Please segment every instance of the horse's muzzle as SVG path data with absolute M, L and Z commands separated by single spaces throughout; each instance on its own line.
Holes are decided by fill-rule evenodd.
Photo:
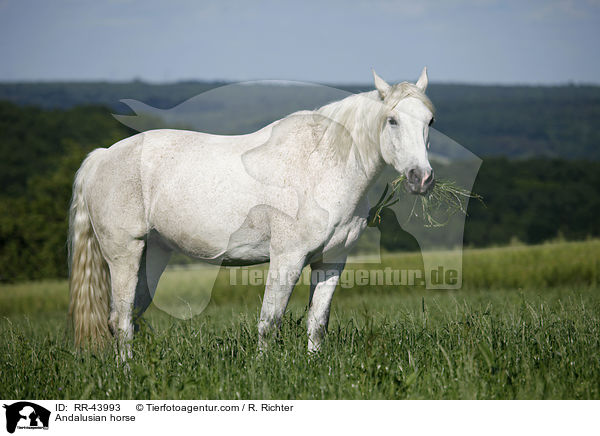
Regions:
M 427 169 L 413 168 L 407 172 L 406 185 L 408 189 L 412 194 L 423 195 L 427 194 L 434 186 L 434 174 L 433 169 L 429 168 Z

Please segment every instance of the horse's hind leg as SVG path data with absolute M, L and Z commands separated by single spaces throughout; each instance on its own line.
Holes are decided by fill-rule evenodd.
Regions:
M 147 244 L 143 251 L 138 270 L 138 275 L 134 298 L 133 311 L 133 315 L 134 331 L 139 330 L 139 320 L 140 318 L 149 306 L 152 301 L 153 296 L 149 288 L 147 274 Z
M 131 347 L 129 343 L 133 336 L 133 309 L 136 289 L 138 281 L 138 274 L 145 243 L 143 240 L 131 240 L 121 248 L 119 255 L 107 259 L 110 271 L 112 292 L 111 311 L 109 323 L 116 337 L 121 359 L 124 360 L 128 357 L 132 357 Z

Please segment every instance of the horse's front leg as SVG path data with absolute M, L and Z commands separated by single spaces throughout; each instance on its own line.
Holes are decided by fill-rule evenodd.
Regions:
M 279 328 L 290 297 L 296 283 L 302 272 L 305 262 L 306 256 L 297 254 L 281 254 L 271 258 L 269 270 L 258 327 L 259 339 L 259 349 L 265 352 L 269 337 Z
M 321 343 L 327 329 L 329 319 L 331 302 L 341 274 L 344 268 L 346 259 L 344 258 L 332 263 L 316 262 L 311 264 L 311 287 L 309 301 L 309 307 L 307 323 L 308 331 L 308 351 L 313 352 L 320 350 Z

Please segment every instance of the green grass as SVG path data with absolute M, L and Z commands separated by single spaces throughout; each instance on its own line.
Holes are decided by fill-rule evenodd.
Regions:
M 117 363 L 111 351 L 97 354 L 77 351 L 72 345 L 66 319 L 67 287 L 63 280 L 0 286 L 0 398 L 58 399 L 191 398 L 226 399 L 246 398 L 285 399 L 458 399 L 535 399 L 548 398 L 579 399 L 600 398 L 600 285 L 599 280 L 600 240 L 573 243 L 556 243 L 530 247 L 510 247 L 466 251 L 464 258 L 464 287 L 457 291 L 429 291 L 416 287 L 368 286 L 338 289 L 333 303 L 330 332 L 321 353 L 312 357 L 306 354 L 305 312 L 308 289 L 300 284 L 295 291 L 279 337 L 264 356 L 257 353 L 256 323 L 262 290 L 260 286 L 229 286 L 229 271 L 220 271 L 209 303 L 201 314 L 187 321 L 174 318 L 152 306 L 133 342 L 134 356 L 127 371 Z M 199 311 L 208 300 L 206 275 L 196 269 L 168 271 L 160 285 L 159 306 L 172 308 L 184 299 Z M 386 256 L 382 264 L 368 267 L 420 268 L 421 260 L 418 254 Z

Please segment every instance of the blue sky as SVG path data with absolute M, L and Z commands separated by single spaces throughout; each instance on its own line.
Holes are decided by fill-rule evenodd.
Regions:
M 277 79 L 311 81 L 322 83 L 364 83 L 371 80 L 371 67 L 389 81 L 415 79 L 424 65 L 428 65 L 431 82 L 556 84 L 570 82 L 600 84 L 600 0 L 499 1 L 494 0 L 328 1 L 248 1 L 236 0 L 215 2 L 178 0 L 160 2 L 131 0 L 0 0 L 0 81 L 39 80 L 128 80 L 135 78 L 156 82 L 183 80 L 232 80 Z

